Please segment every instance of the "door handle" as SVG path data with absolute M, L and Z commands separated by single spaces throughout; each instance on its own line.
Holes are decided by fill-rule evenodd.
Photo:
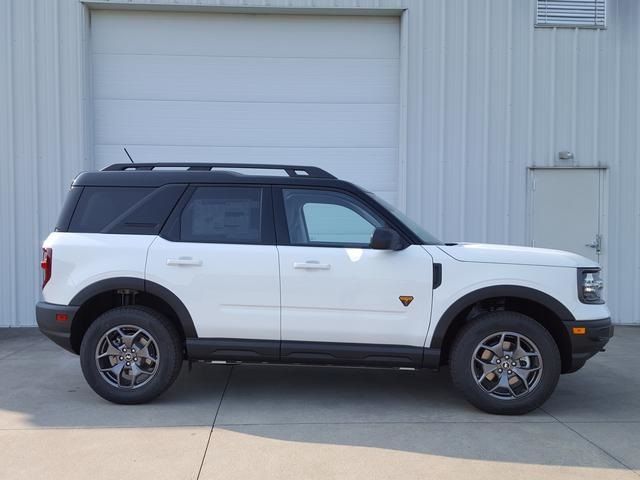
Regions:
M 594 241 L 584 245 L 586 246 L 595 249 L 597 254 L 600 254 L 602 245 L 602 235 L 598 234 L 597 234 Z
M 306 262 L 293 262 L 294 269 L 318 270 L 327 270 L 331 268 L 330 264 L 320 263 L 316 261 L 308 261 Z
M 201 266 L 203 262 L 198 259 L 194 259 L 191 257 L 180 257 L 176 259 L 172 258 L 167 259 L 166 264 L 169 266 Z

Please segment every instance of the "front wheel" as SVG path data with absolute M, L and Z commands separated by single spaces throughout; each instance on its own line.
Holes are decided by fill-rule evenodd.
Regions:
M 461 330 L 454 343 L 450 358 L 450 369 L 454 384 L 474 406 L 489 413 L 500 414 L 524 414 L 541 406 L 549 397 L 556 387 L 561 369 L 561 361 L 558 348 L 553 338 L 545 328 L 533 319 L 517 312 L 497 311 L 479 316 Z
M 182 363 L 182 341 L 175 328 L 167 318 L 148 308 L 139 306 L 113 308 L 100 316 L 89 327 L 82 341 L 80 352 L 81 366 L 86 380 L 95 392 L 107 400 L 115 403 L 128 404 L 144 403 L 163 393 L 177 379 Z

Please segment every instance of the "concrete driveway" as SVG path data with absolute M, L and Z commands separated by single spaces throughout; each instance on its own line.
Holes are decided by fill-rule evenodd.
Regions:
M 82 377 L 77 357 L 61 350 L 33 329 L 0 329 L 0 478 L 15 479 L 196 479 L 324 479 L 453 478 L 639 479 L 640 469 L 640 328 L 619 327 L 606 353 L 601 353 L 578 373 L 562 377 L 556 393 L 541 409 L 520 418 L 487 415 L 469 406 L 452 387 L 447 373 L 308 367 L 195 365 L 190 374 L 186 368 L 172 389 L 151 405 L 119 406 L 107 403 L 91 391 Z

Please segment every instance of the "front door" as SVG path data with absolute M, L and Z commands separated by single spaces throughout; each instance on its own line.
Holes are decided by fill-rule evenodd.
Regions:
M 397 357 L 400 363 L 405 363 L 400 357 L 411 358 L 411 348 L 402 353 L 404 347 L 422 347 L 428 326 L 432 294 L 432 259 L 420 245 L 411 245 L 399 251 L 369 249 L 369 242 L 375 227 L 387 226 L 380 215 L 351 193 L 326 189 L 283 188 L 273 190 L 283 206 L 279 221 L 284 223 L 289 238 L 284 244 L 278 239 L 281 282 L 282 359 L 330 361 L 334 358 L 343 362 L 375 361 L 375 357 L 388 362 L 390 357 Z
M 555 169 L 531 169 L 531 196 L 532 200 L 531 239 L 532 246 L 570 251 L 599 262 L 601 258 L 603 241 L 601 226 L 602 197 L 604 169 L 561 168 Z

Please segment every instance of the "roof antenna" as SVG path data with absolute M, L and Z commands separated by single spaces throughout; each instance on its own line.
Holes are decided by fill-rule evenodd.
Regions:
M 134 162 L 132 158 L 126 148 L 127 147 L 123 147 L 124 151 L 128 157 L 132 164 L 134 164 Z

